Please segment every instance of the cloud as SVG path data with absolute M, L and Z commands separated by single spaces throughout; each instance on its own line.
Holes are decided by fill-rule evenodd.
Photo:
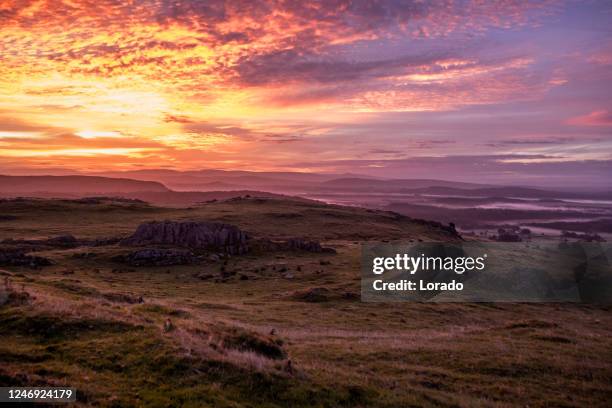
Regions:
M 288 67 L 283 74 L 271 74 L 263 67 L 258 67 L 264 71 L 251 75 L 259 81 L 266 81 L 270 78 L 285 78 L 280 82 L 290 84 L 264 97 L 263 101 L 281 106 L 309 103 L 325 104 L 355 111 L 374 112 L 430 111 L 451 110 L 471 105 L 503 103 L 539 99 L 557 84 L 547 81 L 552 73 L 545 70 L 534 70 L 532 59 L 517 57 L 507 57 L 503 59 L 454 59 L 451 53 L 438 53 L 422 56 L 406 56 L 389 61 L 378 61 L 371 64 L 327 63 L 308 63 L 295 70 L 290 63 L 279 64 L 271 63 L 272 70 L 279 70 L 283 67 Z M 296 82 L 305 85 L 296 87 Z
M 0 23 L 4 49 L 4 69 L 22 71 L 27 64 L 33 72 L 51 69 L 64 74 L 102 75 L 152 81 L 189 93 L 216 92 L 218 87 L 258 86 L 291 82 L 297 80 L 327 83 L 385 77 L 419 64 L 429 64 L 441 57 L 428 52 L 395 58 L 348 60 L 337 58 L 341 47 L 368 41 L 393 38 L 436 37 L 482 32 L 490 28 L 532 24 L 550 11 L 550 1 L 519 3 L 500 1 L 483 2 L 469 0 L 429 2 L 385 1 L 339 1 L 315 3 L 270 0 L 248 1 L 199 1 L 173 0 L 118 2 L 113 0 L 49 1 L 15 1 L 3 1 Z M 55 92 L 52 87 L 38 92 Z
M 260 85 L 272 83 L 298 82 L 309 82 L 313 81 L 324 83 L 350 82 L 375 78 L 382 78 L 401 74 L 413 69 L 438 62 L 448 58 L 448 53 L 432 52 L 379 60 L 357 61 L 338 60 L 329 56 L 323 58 L 315 54 L 305 54 L 294 49 L 283 50 L 261 55 L 248 56 L 238 61 L 237 72 L 241 81 L 248 85 Z
M 602 142 L 601 138 L 584 139 L 576 140 L 576 138 L 560 137 L 535 136 L 531 138 L 506 139 L 484 144 L 490 147 L 501 147 L 524 146 L 543 146 L 550 145 L 555 146 L 575 143 L 582 144 L 586 142 Z
M 35 166 L 164 166 L 184 168 L 203 166 L 260 169 L 291 166 L 301 169 L 334 167 L 352 171 L 364 168 L 391 174 L 422 174 L 441 168 L 452 178 L 464 172 L 475 177 L 482 168 L 513 174 L 554 159 L 528 155 L 540 164 L 501 163 L 494 155 L 511 151 L 538 153 L 571 159 L 601 157 L 606 147 L 606 131 L 611 122 L 608 109 L 580 116 L 598 106 L 609 106 L 606 90 L 609 49 L 606 31 L 590 32 L 579 38 L 558 28 L 559 22 L 576 19 L 554 1 L 456 0 L 423 1 L 379 0 L 309 2 L 288 0 L 136 0 L 4 0 L 0 6 L 0 72 L 0 155 L 4 161 L 19 159 Z M 458 154 L 480 154 L 476 167 L 455 161 Z M 582 13 L 598 14 L 596 8 L 584 6 Z M 589 152 L 578 145 L 592 143 Z
M 164 118 L 163 120 L 166 122 L 172 123 L 176 123 L 185 124 L 194 123 L 194 120 L 186 116 L 182 115 L 177 115 L 169 114 L 167 113 Z
M 16 134 L 20 132 L 35 132 L 52 131 L 56 131 L 60 129 L 55 127 L 40 124 L 32 123 L 19 119 L 2 115 L 0 115 L 0 132 L 7 134 L 13 132 Z
M 571 118 L 567 121 L 568 124 L 578 126 L 595 126 L 608 127 L 612 126 L 612 111 L 603 109 L 603 110 L 594 111 L 588 114 L 575 117 Z

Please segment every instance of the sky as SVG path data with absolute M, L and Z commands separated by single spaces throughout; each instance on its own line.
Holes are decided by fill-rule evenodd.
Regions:
M 182 170 L 211 169 L 350 173 L 395 178 L 431 178 L 509 184 L 612 188 L 612 1 L 483 1 L 479 0 L 393 1 L 159 0 L 0 0 L 0 174 L 34 174 L 113 171 L 158 168 Z

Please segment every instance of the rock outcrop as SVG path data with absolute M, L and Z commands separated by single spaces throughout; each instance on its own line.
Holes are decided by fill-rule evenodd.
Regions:
M 142 250 L 135 251 L 125 255 L 120 255 L 113 258 L 114 261 L 126 263 L 132 266 L 160 266 L 183 265 L 192 264 L 198 262 L 199 259 L 190 250 L 166 249 L 144 249 Z
M 25 250 L 31 251 L 38 250 L 44 250 L 56 248 L 74 248 L 80 245 L 80 242 L 73 236 L 69 234 L 58 236 L 46 239 L 14 239 L 10 238 L 2 240 L 0 244 L 11 246 Z
M 317 241 L 306 240 L 297 238 L 293 238 L 283 243 L 283 246 L 290 250 L 301 250 L 309 252 L 320 253 L 335 253 L 336 251 L 332 248 L 322 247 L 320 243 Z
M 197 249 L 211 250 L 228 254 L 242 254 L 248 252 L 247 234 L 235 226 L 223 223 L 209 222 L 176 222 L 166 221 L 164 222 L 151 222 L 140 225 L 133 235 L 121 241 L 121 246 L 169 245 Z
M 73 248 L 79 245 L 78 240 L 73 236 L 69 234 L 58 236 L 50 238 L 46 241 L 46 244 L 53 246 Z
M 322 287 L 315 287 L 304 291 L 300 291 L 293 294 L 293 299 L 313 303 L 325 302 L 328 301 L 331 295 L 331 291 L 329 289 Z
M 0 248 L 0 266 L 25 266 L 33 268 L 38 268 L 44 266 L 52 265 L 51 261 L 45 258 L 37 256 L 28 255 L 23 251 L 18 249 L 8 248 Z
M 259 243 L 260 248 L 264 250 L 279 251 L 303 251 L 315 253 L 337 253 L 333 248 L 322 247 L 318 241 L 315 241 L 298 238 L 292 238 L 285 241 L 281 241 L 261 240 Z

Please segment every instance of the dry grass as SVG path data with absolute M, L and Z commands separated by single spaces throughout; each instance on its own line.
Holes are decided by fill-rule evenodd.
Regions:
M 114 406 L 374 406 L 385 407 L 410 406 L 607 406 L 612 392 L 612 314 L 610 308 L 567 304 L 474 304 L 366 303 L 339 295 L 346 292 L 359 293 L 359 240 L 380 237 L 419 239 L 443 238 L 434 231 L 388 214 L 308 203 L 291 203 L 279 201 L 253 202 L 246 201 L 214 203 L 189 210 L 145 208 L 140 211 L 103 207 L 69 207 L 41 202 L 14 207 L 0 206 L 0 213 L 20 217 L 3 223 L 2 238 L 71 233 L 78 237 L 101 237 L 129 232 L 141 221 L 151 219 L 209 219 L 235 223 L 252 233 L 302 236 L 322 240 L 339 250 L 335 256 L 301 253 L 258 254 L 231 258 L 225 268 L 249 275 L 248 281 L 235 277 L 223 283 L 196 278 L 201 273 L 219 274 L 219 264 L 142 268 L 112 272 L 120 267 L 109 260 L 121 248 L 105 247 L 90 249 L 99 254 L 91 258 L 72 258 L 79 249 L 44 252 L 57 264 L 40 270 L 12 268 L 0 272 L 2 276 L 10 275 L 16 288 L 23 284 L 34 299 L 28 305 L 0 307 L 0 382 L 71 384 L 84 391 L 79 405 Z M 327 288 L 329 297 L 321 302 L 307 302 L 291 296 L 318 287 Z M 261 352 L 278 340 L 286 358 L 273 358 Z M 292 278 L 287 280 L 272 264 L 291 270 Z M 121 302 L 122 296 L 144 299 L 144 304 Z M 172 323 L 172 330 L 163 330 L 167 319 Z M 56 326 L 53 330 L 41 330 L 41 325 Z

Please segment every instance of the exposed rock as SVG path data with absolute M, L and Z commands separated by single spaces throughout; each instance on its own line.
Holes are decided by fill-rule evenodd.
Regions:
M 197 263 L 200 259 L 188 250 L 166 249 L 145 249 L 132 252 L 126 255 L 120 255 L 113 258 L 114 261 L 123 262 L 133 266 L 159 266 L 182 265 Z
M 455 224 L 451 222 L 449 225 L 445 225 L 440 222 L 408 217 L 394 212 L 390 212 L 397 220 L 408 219 L 415 223 L 427 226 L 433 229 L 437 229 L 444 233 L 450 237 L 457 238 L 462 238 L 460 234 L 457 232 Z
M 38 267 L 51 265 L 53 263 L 51 261 L 45 258 L 37 256 L 33 256 L 25 254 L 24 251 L 4 248 L 0 248 L 0 266 L 25 266 L 33 268 L 38 268 Z
M 504 228 L 498 228 L 497 233 L 498 231 L 498 236 L 493 238 L 500 242 L 522 242 L 522 237 L 528 237 L 520 232 L 520 227 L 516 226 L 504 226 Z
M 56 236 L 58 237 L 49 238 L 46 242 L 46 244 L 53 246 L 68 247 L 74 247 L 78 245 L 78 243 L 77 239 L 73 236 L 69 234 L 65 234 L 67 235 Z
M 215 275 L 211 273 L 202 272 L 194 276 L 197 278 L 203 280 L 209 280 L 215 278 Z
M 79 246 L 82 244 L 75 237 L 69 234 L 58 236 L 46 239 L 14 239 L 10 238 L 2 240 L 0 243 L 7 247 L 11 247 L 15 250 L 23 252 L 39 251 L 60 248 L 74 248 Z
M 302 250 L 303 251 L 317 253 L 337 253 L 333 248 L 322 247 L 318 241 L 307 240 L 299 238 L 294 238 L 284 241 L 260 240 L 260 246 L 265 250 L 288 251 Z
M 522 240 L 521 236 L 515 233 L 509 232 L 505 232 L 499 234 L 496 239 L 499 242 L 521 242 Z
M 123 240 L 123 237 L 109 237 L 105 238 L 99 238 L 94 240 L 88 241 L 83 241 L 83 244 L 89 246 L 95 247 L 102 246 L 106 246 L 115 245 L 119 243 Z
M 286 244 L 290 250 L 301 250 L 309 252 L 321 253 L 322 252 L 333 253 L 337 252 L 331 248 L 325 248 L 321 246 L 319 242 L 300 239 L 298 238 L 287 240 Z
M 331 294 L 331 292 L 329 289 L 322 287 L 316 287 L 304 291 L 298 292 L 293 295 L 294 299 L 313 303 L 324 302 L 328 301 Z
M 574 232 L 566 231 L 562 231 L 561 238 L 568 239 L 575 239 L 586 242 L 606 242 L 606 240 L 598 234 L 594 233 L 590 233 L 580 234 Z
M 163 222 L 153 222 L 141 224 L 133 235 L 123 240 L 120 244 L 126 246 L 167 245 L 172 245 L 196 249 L 203 249 L 219 251 L 228 254 L 242 254 L 248 252 L 247 234 L 235 226 L 223 223 L 209 222 L 176 222 L 167 221 Z

